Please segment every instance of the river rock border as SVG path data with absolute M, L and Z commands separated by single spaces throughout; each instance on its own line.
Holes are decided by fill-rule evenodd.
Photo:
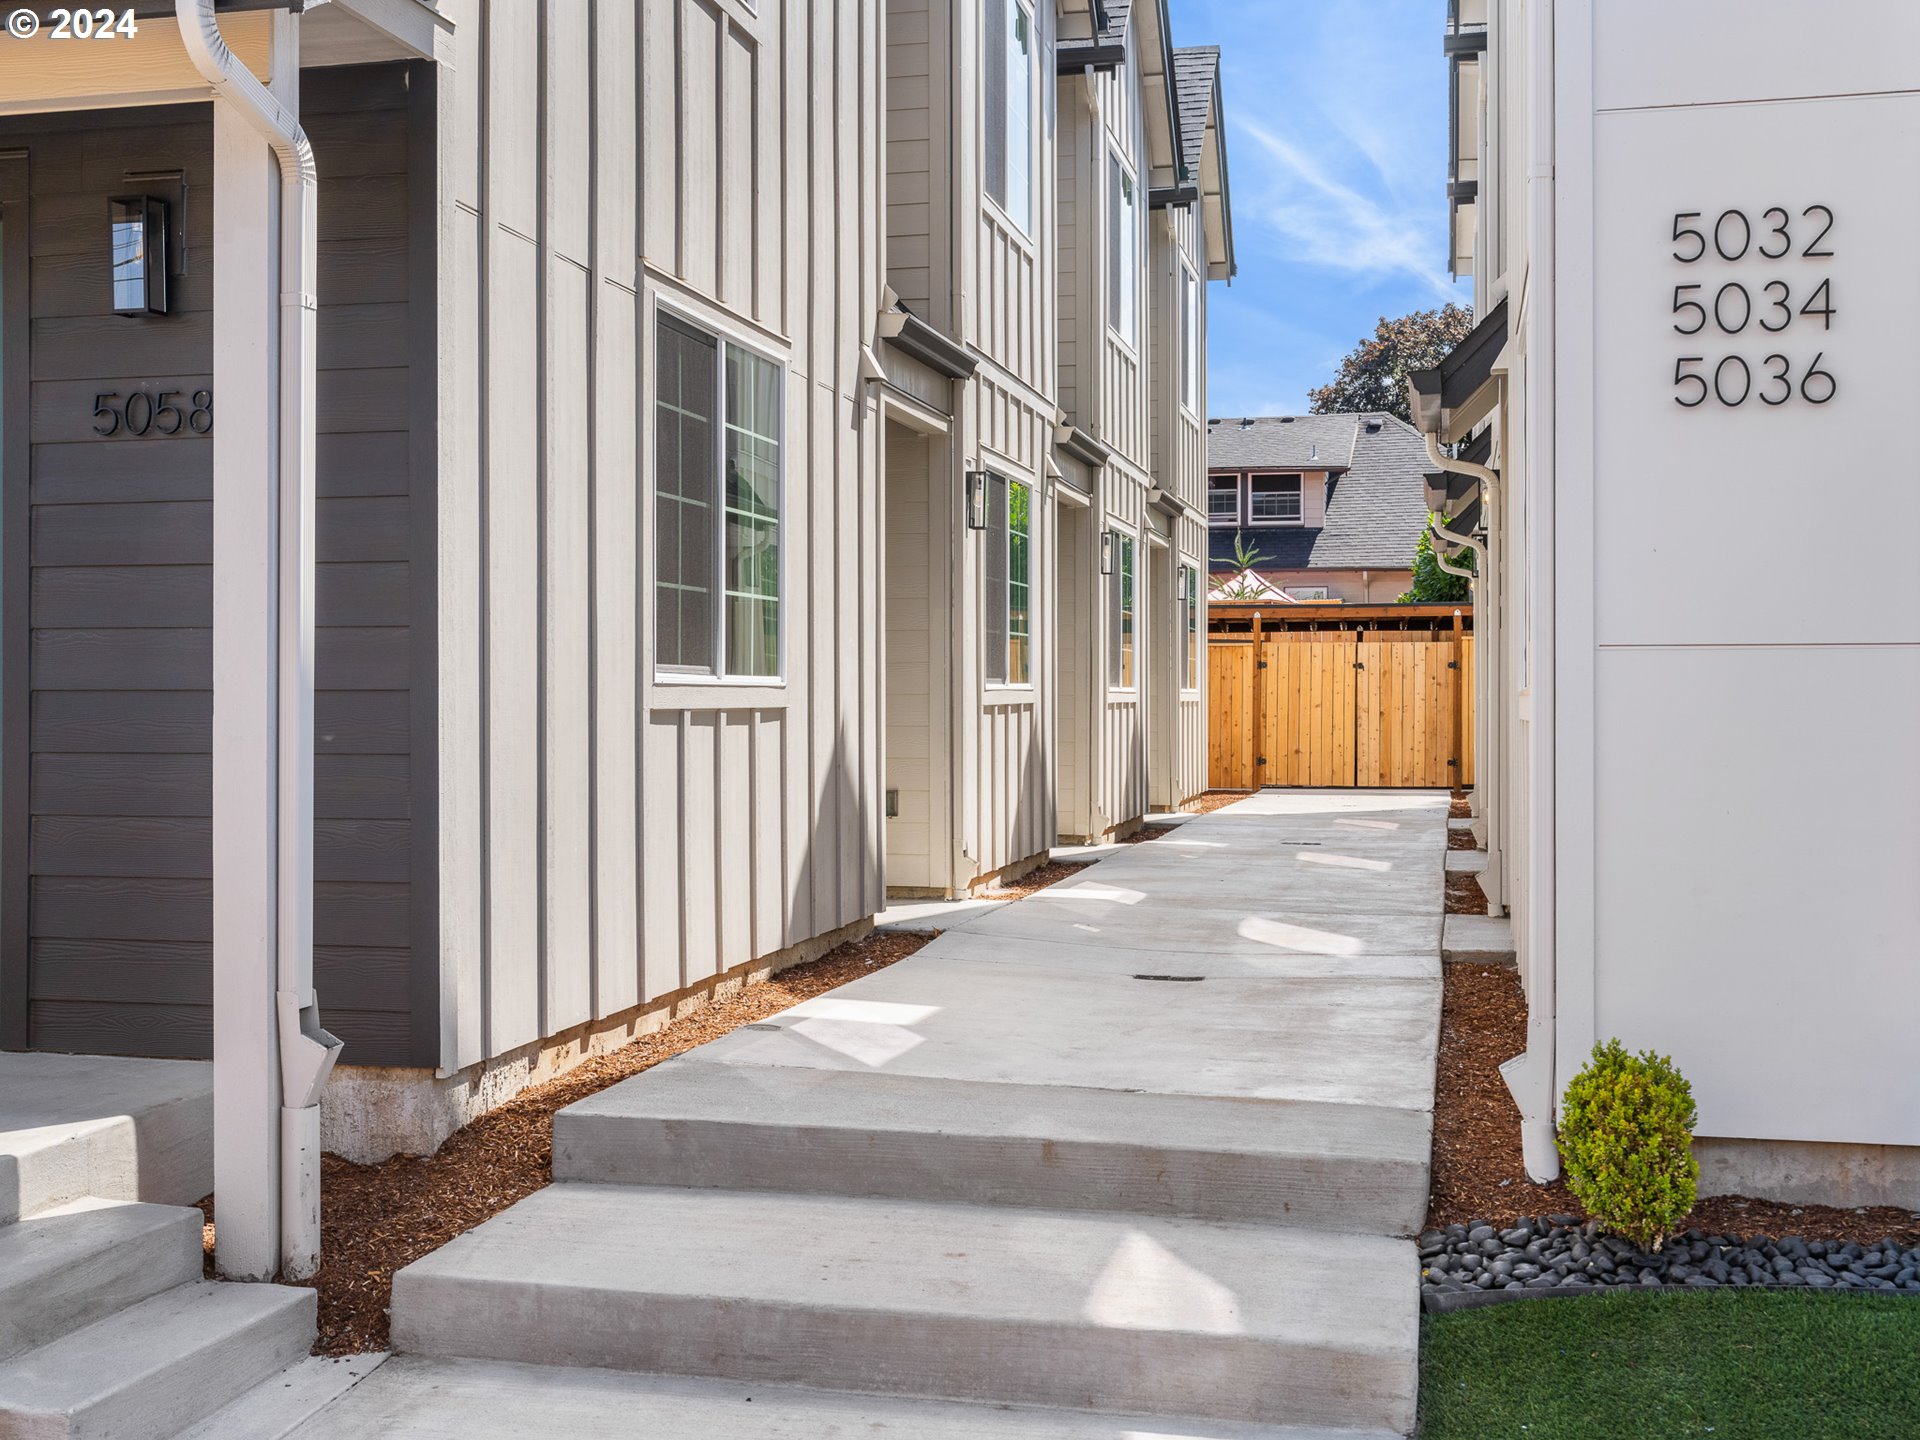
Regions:
M 1871 1244 L 1760 1235 L 1744 1238 L 1691 1230 L 1671 1240 L 1658 1252 L 1648 1253 L 1571 1215 L 1521 1220 L 1506 1228 L 1482 1220 L 1429 1231 L 1419 1237 L 1422 1303 L 1430 1313 L 1508 1300 L 1632 1288 L 1796 1288 L 1920 1294 L 1920 1245 L 1904 1247 L 1890 1238 Z

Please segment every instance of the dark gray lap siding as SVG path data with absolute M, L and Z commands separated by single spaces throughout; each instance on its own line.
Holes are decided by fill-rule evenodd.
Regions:
M 212 145 L 210 111 L 194 106 L 42 123 L 0 122 L 0 148 L 26 143 L 32 179 L 31 630 L 9 617 L 8 644 L 25 646 L 31 688 L 29 857 L 7 863 L 11 903 L 28 905 L 28 1044 L 37 1049 L 200 1057 L 211 1054 L 211 442 L 203 439 L 98 439 L 90 433 L 95 392 L 211 386 Z M 319 277 L 315 972 L 327 1025 L 347 1041 L 347 1063 L 424 1064 L 414 1009 L 413 699 L 407 93 L 400 69 L 306 73 L 302 107 L 322 178 Z M 139 187 L 125 172 L 182 168 L 188 176 L 188 274 L 175 282 L 173 315 L 134 322 L 110 314 L 105 270 L 107 196 Z

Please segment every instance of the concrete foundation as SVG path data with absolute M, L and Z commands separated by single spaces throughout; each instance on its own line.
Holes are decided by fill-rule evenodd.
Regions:
M 428 1068 L 338 1066 L 322 1096 L 322 1148 L 355 1163 L 375 1163 L 397 1154 L 431 1155 L 455 1131 L 535 1085 L 561 1076 L 586 1059 L 611 1052 L 705 1006 L 793 966 L 817 960 L 841 944 L 861 938 L 872 929 L 872 920 L 862 920 L 735 968 L 693 986 L 606 1019 L 595 1021 L 446 1076 Z
M 1920 1147 L 1695 1137 L 1694 1152 L 1701 1166 L 1699 1192 L 1702 1196 L 1737 1194 L 1781 1202 L 1845 1207 L 1892 1206 L 1920 1213 Z

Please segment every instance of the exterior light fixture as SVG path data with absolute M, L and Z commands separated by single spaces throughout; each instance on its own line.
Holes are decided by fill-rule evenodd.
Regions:
M 168 313 L 168 202 L 150 195 L 113 197 L 110 202 L 110 265 L 115 313 L 128 316 L 162 315 Z
M 989 523 L 988 508 L 989 474 L 984 471 L 968 471 L 966 475 L 966 525 L 970 530 L 986 530 Z
M 1113 574 L 1114 558 L 1114 533 L 1110 530 L 1104 530 L 1101 537 L 1100 573 L 1104 576 Z

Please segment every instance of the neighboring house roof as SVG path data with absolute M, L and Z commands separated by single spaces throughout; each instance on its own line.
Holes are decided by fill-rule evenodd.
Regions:
M 1209 443 L 1209 469 L 1317 468 L 1321 462 L 1303 463 L 1297 459 L 1274 460 L 1260 457 L 1307 453 L 1296 436 L 1314 433 L 1297 427 L 1312 425 L 1345 432 L 1346 440 L 1320 443 L 1323 461 L 1331 444 L 1347 444 L 1351 467 L 1331 477 L 1323 529 L 1257 526 L 1213 528 L 1210 532 L 1210 569 L 1237 569 L 1234 538 L 1241 536 L 1261 553 L 1254 567 L 1263 572 L 1316 569 L 1409 569 L 1428 516 L 1424 474 L 1428 466 L 1424 441 L 1414 429 L 1391 415 L 1296 416 L 1293 426 L 1280 425 L 1278 417 L 1263 417 L 1244 432 L 1233 419 L 1212 422 Z
M 1198 177 L 1221 54 L 1219 46 L 1177 48 L 1174 57 L 1176 94 L 1184 168 L 1188 177 Z
M 1321 469 L 1337 471 L 1348 469 L 1354 455 L 1359 417 L 1351 414 L 1208 419 L 1208 469 Z
M 1098 37 L 1102 43 L 1120 43 L 1124 41 L 1131 7 L 1131 0 L 1104 0 L 1103 8 L 1106 22 Z

